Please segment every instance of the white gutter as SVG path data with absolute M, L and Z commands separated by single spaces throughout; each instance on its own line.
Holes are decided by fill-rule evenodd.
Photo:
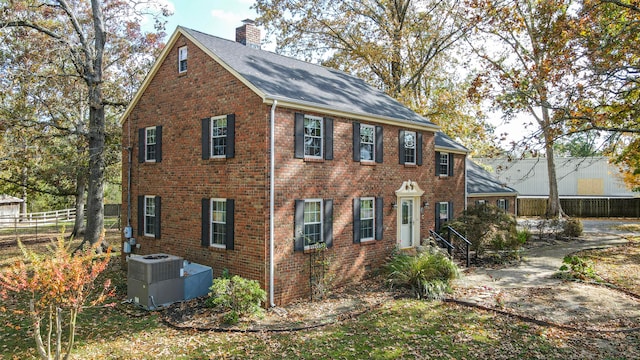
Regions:
M 275 111 L 277 104 L 277 100 L 274 100 L 271 107 L 270 122 L 270 188 L 269 225 L 269 289 L 270 307 L 275 307 L 274 298 L 274 230 L 275 184 L 274 185 L 275 179 Z

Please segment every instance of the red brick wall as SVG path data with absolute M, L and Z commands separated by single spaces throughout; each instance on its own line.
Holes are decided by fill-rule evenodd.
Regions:
M 135 252 L 144 254 L 162 252 L 183 256 L 188 260 L 213 267 L 215 277 L 226 267 L 232 273 L 260 281 L 263 288 L 268 289 L 269 224 L 269 106 L 237 79 L 184 38 L 180 38 L 123 125 L 123 145 L 133 148 L 133 166 L 131 191 L 132 207 L 132 226 L 137 227 L 137 195 L 156 195 L 162 197 L 162 237 L 158 239 L 135 236 L 142 247 Z M 277 106 L 276 115 L 275 254 L 275 303 L 280 304 L 309 295 L 309 254 L 294 251 L 294 200 L 315 198 L 333 199 L 333 246 L 326 254 L 334 286 L 358 280 L 382 264 L 397 243 L 396 212 L 391 203 L 396 201 L 395 191 L 407 180 L 415 180 L 425 193 L 419 202 L 452 201 L 456 204 L 464 204 L 463 157 L 457 154 L 455 176 L 449 180 L 435 177 L 434 133 L 423 131 L 423 166 L 406 166 L 398 164 L 398 127 L 384 124 L 384 164 L 364 165 L 352 159 L 352 119 L 334 117 L 334 160 L 312 162 L 294 158 L 294 110 Z M 201 198 L 235 198 L 235 250 L 204 248 L 200 245 L 201 219 Z M 201 118 L 231 113 L 236 115 L 235 159 L 201 160 Z M 353 197 L 384 197 L 384 240 L 353 245 L 352 213 Z M 137 163 L 137 130 L 142 127 L 163 125 L 162 163 Z M 186 44 L 189 48 L 188 71 L 180 76 L 177 70 L 177 48 Z M 421 239 L 434 226 L 433 205 L 421 215 Z M 126 181 L 128 164 L 123 162 L 123 211 L 126 215 L 127 186 Z M 463 210 L 461 205 L 455 205 L 456 212 Z M 322 117 L 327 114 L 311 113 Z
M 434 181 L 435 189 L 433 202 L 453 202 L 454 218 L 459 216 L 465 209 L 465 165 L 466 167 L 465 155 L 456 153 L 448 153 L 454 157 L 454 171 L 453 176 L 435 176 L 434 172 Z M 430 205 L 430 209 L 427 210 L 430 214 L 435 220 L 435 205 Z M 435 154 L 430 160 L 430 161 L 435 169 Z
M 268 159 L 265 153 L 268 131 L 268 108 L 257 95 L 185 38 L 180 37 L 123 126 L 123 145 L 133 147 L 132 198 L 132 226 L 137 227 L 137 195 L 156 195 L 162 197 L 161 227 L 161 239 L 135 236 L 141 247 L 137 252 L 144 254 L 164 252 L 182 256 L 186 259 L 214 267 L 214 276 L 219 276 L 225 267 L 232 273 L 265 282 L 265 237 L 268 232 L 268 189 L 267 185 Z M 235 198 L 235 220 L 236 232 L 235 251 L 201 247 L 201 198 Z M 201 118 L 233 113 L 236 117 L 236 145 L 234 158 L 202 160 L 201 149 Z M 145 127 L 163 125 L 162 150 L 163 159 L 160 163 L 138 163 L 137 129 Z M 188 45 L 188 71 L 184 74 L 177 74 L 177 48 Z M 126 186 L 123 186 L 123 204 L 126 204 Z M 123 179 L 126 179 L 127 164 L 123 164 Z

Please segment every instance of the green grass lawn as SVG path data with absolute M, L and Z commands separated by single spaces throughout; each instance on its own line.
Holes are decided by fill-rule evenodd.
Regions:
M 202 332 L 191 330 L 175 330 L 162 323 L 162 312 L 146 312 L 127 305 L 86 309 L 79 318 L 76 338 L 78 342 L 71 358 L 78 359 L 318 359 L 628 359 L 640 358 L 640 332 L 618 333 L 597 333 L 562 331 L 556 328 L 539 326 L 492 312 L 448 303 L 402 299 L 390 301 L 358 317 L 316 329 L 293 332 L 234 333 Z M 27 359 L 36 357 L 25 307 L 26 299 L 4 299 L 0 305 L 0 359 Z M 114 259 L 114 267 L 105 273 L 118 287 L 116 302 L 122 301 L 126 292 L 125 274 L 117 266 L 118 259 Z M 617 261 L 609 266 L 625 267 L 625 261 Z

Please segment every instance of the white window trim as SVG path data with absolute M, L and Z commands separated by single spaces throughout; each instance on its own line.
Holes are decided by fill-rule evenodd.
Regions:
M 372 148 L 372 159 L 362 159 L 361 157 L 361 162 L 375 162 L 376 156 L 376 131 L 375 126 L 366 124 L 360 124 L 360 133 L 362 137 L 362 129 L 365 128 L 370 128 L 372 132 L 372 144 L 371 142 Z M 362 145 L 362 138 L 361 136 L 360 142 Z
M 403 163 L 410 165 L 416 165 L 417 161 L 417 133 L 414 131 L 405 131 L 404 135 L 405 139 L 407 134 L 413 134 L 414 140 L 414 144 L 412 148 L 414 154 L 412 162 L 408 161 L 406 161 L 406 157 L 405 158 L 405 162 Z M 403 156 L 406 156 L 406 150 L 408 148 L 406 145 L 406 141 L 404 144 L 404 152 Z M 404 143 L 404 138 L 403 141 Z
M 226 249 L 226 239 L 224 244 L 219 244 L 213 243 L 213 233 L 214 229 L 213 224 L 214 222 L 213 219 L 214 208 L 213 205 L 214 202 L 223 202 L 226 204 L 227 199 L 219 198 L 210 198 L 209 215 L 209 246 L 217 248 Z M 226 205 L 225 208 L 225 223 L 219 222 L 215 222 L 215 223 L 227 225 L 226 219 L 228 215 Z M 225 235 L 226 237 L 226 230 Z
M 374 197 L 362 197 L 361 199 L 360 197 L 361 208 L 361 212 L 360 216 L 362 214 L 362 201 L 367 200 L 371 200 L 372 202 L 372 209 L 373 217 L 369 220 L 372 220 L 372 237 L 368 238 L 360 238 L 361 243 L 362 242 L 375 241 L 376 229 L 376 211 L 375 213 L 376 206 L 375 201 L 376 201 Z M 362 219 L 364 218 L 360 217 L 360 221 L 362 225 Z M 361 231 L 361 229 L 358 230 Z
M 320 204 L 320 223 L 319 221 L 320 227 L 320 241 L 314 244 L 308 245 L 306 240 L 305 231 L 307 223 L 303 219 L 303 234 L 304 250 L 309 250 L 318 248 L 323 242 L 324 226 L 324 203 L 323 199 L 319 198 L 312 199 L 304 199 L 305 205 L 308 203 L 316 202 Z M 318 224 L 314 222 L 308 224 Z
M 223 120 L 221 119 L 227 120 L 227 116 L 226 115 L 222 115 L 220 116 L 215 116 L 210 118 L 209 130 L 210 136 L 210 148 L 209 150 L 210 158 L 226 158 L 227 149 L 227 145 L 225 142 L 225 154 L 223 155 L 213 155 L 214 153 L 214 143 L 213 139 L 216 138 L 227 137 L 227 135 L 223 136 L 215 136 L 213 135 L 213 131 L 215 120 Z M 228 132 L 228 121 L 226 128 Z
M 446 152 L 441 152 L 440 155 L 438 166 L 438 173 L 440 177 L 448 177 L 449 175 L 449 169 L 450 163 L 449 165 L 450 158 L 450 154 Z M 442 166 L 446 164 L 446 170 L 443 174 L 442 172 Z M 444 158 L 446 158 L 446 162 L 442 162 Z
M 155 196 L 144 196 L 144 229 L 143 227 L 144 236 L 151 237 L 155 237 L 155 231 L 152 233 L 147 233 L 147 217 L 153 217 L 156 222 L 158 220 L 156 219 L 155 218 Z M 148 214 L 147 211 L 147 201 L 150 200 L 153 204 L 154 209 L 154 213 L 152 214 Z
M 178 49 L 178 71 L 179 73 L 183 73 L 187 72 L 188 67 L 187 67 L 183 70 L 181 69 L 181 65 L 182 61 L 187 61 L 188 59 L 188 50 L 187 46 L 183 46 Z
M 506 199 L 501 199 L 503 198 L 499 199 L 498 200 L 498 208 L 503 209 L 501 210 L 507 211 L 508 209 L 506 207 Z
M 321 117 L 304 114 L 303 125 L 304 128 L 304 121 L 308 119 L 311 120 L 315 120 L 319 121 L 320 127 L 320 151 L 318 152 L 321 154 L 317 156 L 313 155 L 307 155 L 306 148 L 306 141 L 307 135 L 305 131 L 303 131 L 303 143 L 304 157 L 312 159 L 324 159 L 324 140 L 325 138 L 324 119 Z
M 439 203 L 440 207 L 440 211 L 438 215 L 440 221 L 443 221 L 441 214 L 443 213 L 443 209 L 446 209 L 446 216 L 447 216 L 445 221 L 447 222 L 451 220 L 450 218 L 449 220 L 449 203 L 447 202 L 441 202 Z
M 145 153 L 145 162 L 156 162 L 156 159 L 149 159 L 147 148 L 149 145 L 153 145 L 156 146 L 157 144 L 157 127 L 153 126 L 155 127 L 149 127 L 145 128 L 145 149 L 144 147 Z M 148 141 L 148 131 L 151 129 L 156 129 L 156 135 L 155 143 L 151 144 Z M 157 147 L 156 149 L 156 158 L 157 156 Z

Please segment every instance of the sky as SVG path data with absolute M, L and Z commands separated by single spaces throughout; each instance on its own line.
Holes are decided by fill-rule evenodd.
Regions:
M 174 14 L 168 20 L 166 27 L 166 32 L 169 37 L 179 25 L 230 40 L 235 40 L 235 28 L 241 26 L 244 19 L 255 19 L 258 15 L 251 7 L 254 2 L 253 0 L 161 0 L 159 1 L 167 4 Z M 264 28 L 262 31 L 264 37 Z
M 156 0 L 157 2 L 166 4 L 173 13 L 168 19 L 166 26 L 167 40 L 179 25 L 209 34 L 231 40 L 235 40 L 235 28 L 241 26 L 244 19 L 255 19 L 258 15 L 251 7 L 255 0 Z M 495 134 L 508 133 L 506 144 L 512 141 L 519 141 L 526 132 L 521 124 L 522 121 L 514 120 L 508 124 L 503 124 L 499 115 L 494 114 L 489 121 L 497 127 Z M 263 46 L 264 50 L 274 51 L 276 44 L 272 42 Z M 261 27 L 262 35 L 264 41 L 265 30 Z

